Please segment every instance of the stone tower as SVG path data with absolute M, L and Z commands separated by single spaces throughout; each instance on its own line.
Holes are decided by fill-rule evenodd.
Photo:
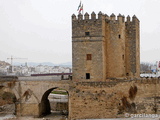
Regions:
M 127 17 L 127 21 L 125 23 L 125 38 L 126 44 L 125 42 L 126 46 L 125 49 L 126 57 L 125 61 L 126 67 L 126 75 L 128 76 L 135 77 L 139 77 L 140 75 L 140 36 L 139 32 L 140 34 L 139 27 L 139 21 L 136 17 L 135 14 L 132 18 L 132 22 L 130 19 L 130 16 Z
M 105 14 L 105 15 L 99 12 L 97 17 L 93 11 L 91 16 L 86 12 L 85 15 L 79 14 L 77 18 L 73 13 L 72 18 L 72 55 L 73 61 L 72 59 L 73 65 L 72 67 L 73 71 L 73 80 L 78 81 L 104 81 L 108 78 L 116 78 L 135 77 L 139 77 L 139 66 L 140 62 L 139 51 L 139 20 L 134 15 L 131 22 L 129 15 L 127 18 L 127 21 L 125 21 L 125 17 L 120 14 L 116 17 L 113 13 L 110 17 Z

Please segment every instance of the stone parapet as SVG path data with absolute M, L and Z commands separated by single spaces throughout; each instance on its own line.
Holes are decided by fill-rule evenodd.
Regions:
M 94 13 L 96 12 L 91 12 L 93 13 L 89 14 L 86 12 L 83 16 L 80 12 L 77 16 L 74 14 L 72 16 L 72 21 L 78 21 L 76 22 L 83 20 L 85 21 L 90 20 L 94 20 L 92 21 L 99 20 L 108 20 L 113 21 L 111 20 L 115 21 L 128 22 L 140 21 L 139 20 L 135 15 L 132 17 L 129 16 L 129 14 L 126 18 L 125 16 L 120 14 L 116 16 L 113 12 L 109 17 L 108 15 L 101 12 L 101 11 L 97 14 Z

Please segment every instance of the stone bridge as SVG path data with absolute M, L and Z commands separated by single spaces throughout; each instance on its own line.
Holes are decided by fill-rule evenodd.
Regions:
M 71 80 L 66 80 L 56 79 L 55 77 L 49 76 L 43 76 L 38 77 L 1 77 L 0 80 L 0 88 L 7 92 L 10 92 L 15 94 L 16 98 L 16 114 L 19 116 L 31 116 L 38 117 L 50 113 L 50 104 L 48 99 L 48 95 L 52 92 L 51 91 L 57 88 L 59 88 L 63 89 L 67 91 L 69 96 L 69 85 L 71 82 Z
M 69 96 L 68 99 L 68 120 L 79 119 L 84 119 L 117 118 L 121 118 L 125 117 L 125 113 L 129 113 L 133 114 L 137 113 L 156 114 L 160 114 L 160 79 L 156 78 L 119 79 L 109 79 L 105 81 L 93 81 L 75 82 L 71 80 L 62 80 L 54 77 L 42 76 L 39 77 L 10 77 L 4 78 L 6 77 L 0 77 L 0 90 L 14 93 L 17 99 L 15 103 L 16 107 L 16 112 L 15 110 L 17 116 L 30 116 L 39 117 L 44 115 L 50 113 L 50 106 L 48 96 L 52 90 L 57 88 L 61 88 L 67 91 Z

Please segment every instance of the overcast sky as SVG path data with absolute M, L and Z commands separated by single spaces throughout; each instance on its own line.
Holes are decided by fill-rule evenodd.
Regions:
M 72 54 L 71 31 L 71 16 L 73 13 L 78 14 L 77 10 L 80 0 L 0 0 L 0 59 L 5 61 L 10 62 L 7 58 L 12 56 L 16 58 L 28 58 L 26 61 L 25 59 L 17 60 L 15 58 L 14 62 L 20 61 L 21 62 L 50 62 L 57 63 L 72 62 Z M 82 0 L 84 11 L 90 13 L 94 10 L 96 14 L 100 11 L 109 15 L 113 14 L 117 15 L 120 13 L 126 16 L 129 15 L 131 16 L 136 15 L 140 21 L 140 37 L 141 61 L 147 62 L 151 62 L 160 61 L 160 0 Z

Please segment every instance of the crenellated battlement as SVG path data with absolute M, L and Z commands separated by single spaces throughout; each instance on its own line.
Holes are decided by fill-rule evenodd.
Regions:
M 73 79 L 80 81 L 85 81 L 89 79 L 93 81 L 106 81 L 105 78 L 116 78 L 135 77 L 139 78 L 139 25 L 139 21 L 135 15 L 132 17 L 128 16 L 126 17 L 122 14 L 115 15 L 114 12 L 110 15 L 105 14 L 100 11 L 97 15 L 95 12 L 82 14 L 80 12 L 78 15 L 72 14 L 72 32 L 73 54 Z
M 115 21 L 128 22 L 130 22 L 139 21 L 137 17 L 134 15 L 132 16 L 134 17 L 130 17 L 129 14 L 126 18 L 125 16 L 120 14 L 116 16 L 113 12 L 109 17 L 108 15 L 101 12 L 101 11 L 97 14 L 94 13 L 96 12 L 91 12 L 93 13 L 89 14 L 86 12 L 83 16 L 80 12 L 77 16 L 74 14 L 72 16 L 72 21 L 79 20 L 108 20 L 113 21 L 111 20 Z

